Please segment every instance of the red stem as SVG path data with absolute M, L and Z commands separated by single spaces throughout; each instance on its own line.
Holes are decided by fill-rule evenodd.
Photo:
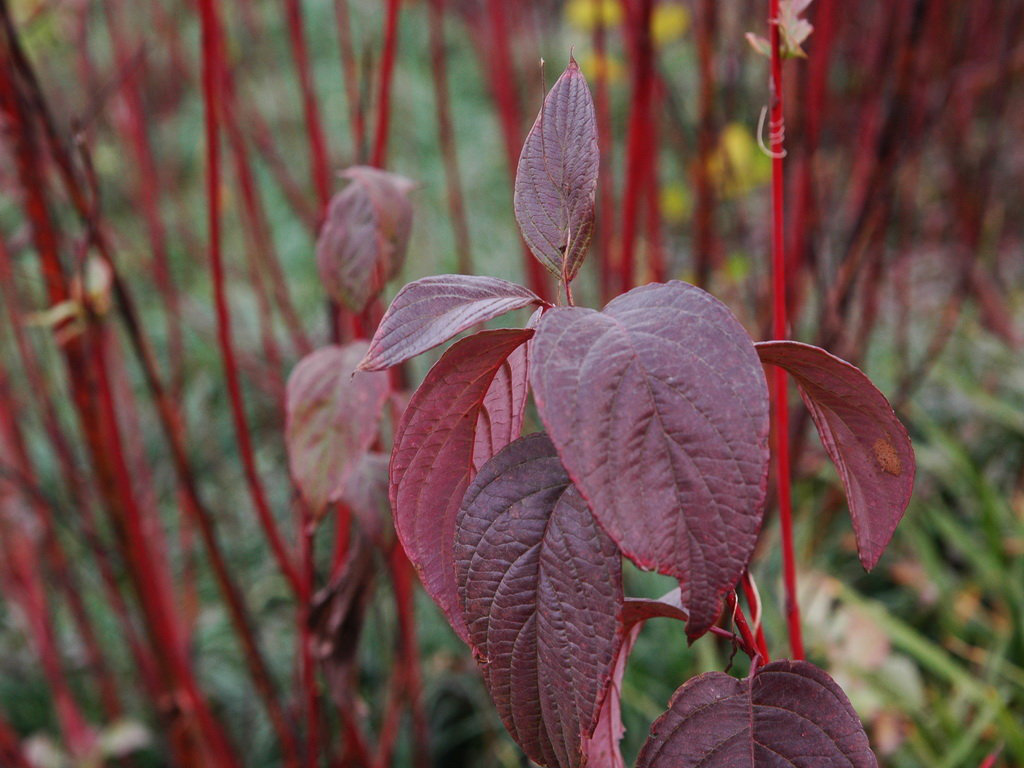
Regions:
M 614 237 L 614 185 L 612 152 L 613 148 L 610 103 L 608 91 L 608 75 L 607 30 L 604 23 L 604 15 L 601 8 L 605 0 L 593 0 L 597 21 L 594 28 L 593 43 L 598 65 L 594 80 L 594 94 L 601 163 L 598 185 L 598 213 L 597 226 L 598 272 L 602 303 L 607 303 L 613 297 L 611 245 Z
M 757 610 L 757 623 L 754 629 L 758 648 L 764 658 L 768 660 L 769 656 L 763 625 L 763 617 L 759 598 L 751 575 L 749 570 L 744 572 L 742 580 L 742 586 L 746 600 L 752 612 Z
M 142 520 L 142 516 L 132 489 L 132 478 L 126 464 L 109 382 L 102 355 L 102 334 L 92 327 L 85 338 L 75 338 L 65 345 L 64 352 L 71 392 L 95 470 L 121 543 L 132 584 L 145 620 L 146 629 L 160 666 L 163 688 L 170 697 L 181 696 L 184 708 L 169 714 L 169 726 L 176 737 L 171 741 L 180 760 L 194 753 L 192 736 L 200 734 L 217 765 L 232 766 L 237 764 L 220 724 L 215 720 L 195 680 L 187 659 L 181 655 L 171 608 L 166 602 Z M 27 218 L 32 222 L 32 231 L 51 305 L 70 298 L 56 231 L 49 213 L 40 155 L 34 141 L 34 129 L 16 79 L 14 66 L 0 68 L 0 100 L 16 138 L 15 151 Z M 22 56 L 6 6 L 0 3 L 0 41 L 6 61 L 20 63 Z M 192 725 L 194 715 L 198 734 L 174 726 L 173 720 L 182 718 L 184 726 Z M 96 341 L 95 355 L 85 342 Z
M 763 662 L 769 661 L 760 648 L 739 604 L 735 591 L 729 593 L 726 599 L 726 606 L 731 615 L 736 626 L 739 631 L 739 638 L 742 642 L 740 647 L 751 659 L 760 656 Z
M 491 89 L 498 107 L 498 112 L 510 176 L 514 180 L 517 169 L 522 140 L 521 128 L 522 120 L 518 97 L 515 87 L 516 79 L 508 36 L 508 26 L 505 14 L 508 4 L 503 0 L 488 0 L 487 7 L 489 34 L 483 35 L 480 53 L 484 68 L 490 80 Z M 524 278 L 531 290 L 546 301 L 552 297 L 546 270 L 532 254 L 524 240 L 522 244 Z
M 650 107 L 653 78 L 652 64 L 653 50 L 650 31 L 654 0 L 640 0 L 636 5 L 630 5 L 631 13 L 628 22 L 632 41 L 633 93 L 627 130 L 626 178 L 622 204 L 622 251 L 620 261 L 619 289 L 621 293 L 633 287 L 635 279 L 635 242 L 640 205 L 644 190 L 647 148 L 650 135 Z
M 383 168 L 386 162 L 390 122 L 390 97 L 397 45 L 398 19 L 401 0 L 388 0 L 384 32 L 384 43 L 380 66 L 380 87 L 377 107 L 378 109 L 375 138 L 371 160 L 373 166 Z
M 7 516 L 4 502 L 15 497 L 8 482 L 0 484 L 0 543 L 5 558 L 0 573 L 10 599 L 20 604 L 27 619 L 27 625 L 53 697 L 58 722 L 73 754 L 82 758 L 92 746 L 93 737 L 72 692 L 67 683 L 67 677 L 62 667 L 44 584 L 40 558 L 40 537 L 24 529 L 17 516 Z M 27 464 L 27 456 L 13 411 L 15 407 L 4 370 L 0 368 L 0 460 L 4 465 L 16 468 L 20 475 L 31 480 L 32 475 Z M 46 510 L 37 509 L 45 536 L 48 532 Z
M 701 0 L 697 34 L 697 48 L 699 75 L 699 119 L 697 133 L 697 155 L 693 168 L 696 202 L 694 212 L 694 239 L 695 281 L 698 286 L 707 287 L 713 270 L 717 263 L 714 240 L 714 219 L 715 197 L 709 170 L 709 162 L 715 143 L 714 120 L 715 83 L 714 56 L 714 46 L 717 27 L 717 0 Z
M 157 165 L 149 135 L 138 74 L 140 63 L 134 59 L 119 22 L 124 13 L 124 8 L 120 2 L 103 3 L 108 28 L 115 51 L 117 66 L 123 78 L 121 90 L 126 107 L 125 122 L 137 169 L 137 194 L 152 253 L 155 281 L 165 305 L 172 390 L 176 397 L 180 396 L 181 383 L 184 355 L 179 297 L 171 276 L 166 229 L 160 213 L 160 183 Z
M 353 164 L 359 164 L 364 162 L 366 138 L 365 116 L 359 80 L 356 58 L 352 38 L 349 10 L 347 0 L 334 0 L 335 15 L 338 30 L 341 64 L 353 141 Z
M 772 338 L 783 339 L 788 335 L 786 303 L 786 267 L 784 231 L 784 201 L 783 178 L 784 132 L 782 65 L 780 46 L 779 13 L 779 0 L 769 0 L 770 10 L 771 77 L 770 82 L 770 147 L 772 154 L 772 224 L 771 247 L 772 269 Z M 791 475 L 789 448 L 789 418 L 787 394 L 787 375 L 781 367 L 772 366 L 774 431 L 776 463 L 776 472 L 782 545 L 783 574 L 785 591 L 785 610 L 792 656 L 795 660 L 805 658 L 800 619 L 793 537 L 792 506 L 790 479 Z
M 203 82 L 207 168 L 208 223 L 210 246 L 210 262 L 214 291 L 218 343 L 220 348 L 238 445 L 248 487 L 262 528 L 281 571 L 297 595 L 302 593 L 302 581 L 280 535 L 257 471 L 247 419 L 243 403 L 236 358 L 231 337 L 231 320 L 227 299 L 220 239 L 220 184 L 219 119 L 220 84 L 222 80 L 221 36 L 215 0 L 200 0 L 199 6 L 202 20 Z
M 302 98 L 309 144 L 311 171 L 319 203 L 319 215 L 323 216 L 330 198 L 330 167 L 325 139 L 323 133 L 305 38 L 301 6 L 301 0 L 286 0 L 286 12 L 290 41 L 297 71 Z
M 315 585 L 315 563 L 313 557 L 313 542 L 315 528 L 306 506 L 301 506 L 302 528 L 300 532 L 300 554 L 302 562 L 303 587 L 298 618 L 300 649 L 299 659 L 301 683 L 304 694 L 307 720 L 307 746 L 306 751 L 307 765 L 314 768 L 319 764 L 320 746 L 320 707 L 316 681 L 316 661 L 309 619 Z
M 13 768 L 33 768 L 24 754 L 17 734 L 4 718 L 0 715 L 0 757 L 3 765 L 9 765 Z
M 447 70 L 444 33 L 444 0 L 429 0 L 428 7 L 431 59 L 435 92 L 439 139 L 445 166 L 446 187 L 455 242 L 458 271 L 463 274 L 472 274 L 472 261 L 469 234 L 461 185 L 455 139 L 448 94 Z
M 660 190 L 658 174 L 658 127 L 656 119 L 650 119 L 647 128 L 648 133 L 645 154 L 645 170 L 646 224 L 647 236 L 646 248 L 647 270 L 649 278 L 656 282 L 663 282 L 667 277 L 667 265 L 663 245 L 661 222 Z M 651 116 L 659 114 L 662 86 L 660 82 L 653 84 Z
M 259 258 L 260 265 L 255 269 L 265 268 L 269 274 L 272 293 L 296 350 L 304 355 L 312 351 L 312 345 L 304 329 L 290 296 L 288 285 L 275 248 L 264 208 L 257 190 L 257 184 L 249 157 L 247 145 L 239 123 L 236 89 L 232 72 L 225 66 L 224 75 L 224 123 L 235 166 L 241 192 L 242 210 L 252 244 L 251 253 Z

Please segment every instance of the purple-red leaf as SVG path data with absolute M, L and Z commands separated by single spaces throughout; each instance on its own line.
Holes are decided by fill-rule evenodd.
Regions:
M 394 540 L 394 531 L 388 499 L 388 480 L 389 456 L 380 453 L 372 452 L 364 454 L 349 474 L 340 495 L 339 501 L 347 506 L 362 530 L 371 541 L 383 551 L 388 551 Z
M 526 288 L 511 282 L 489 277 L 462 275 L 441 275 L 421 279 L 408 284 L 398 293 L 380 322 L 365 358 L 359 365 L 359 370 L 379 370 L 398 364 L 448 340 L 466 329 L 512 310 L 542 302 L 535 294 Z
M 626 598 L 622 610 L 622 619 L 625 626 L 630 627 L 652 618 L 666 617 L 684 622 L 688 622 L 689 614 L 681 602 L 681 590 L 677 588 L 658 599 L 642 598 Z
M 453 553 L 456 515 L 474 471 L 473 463 L 476 427 L 485 396 L 496 374 L 510 355 L 534 335 L 532 330 L 497 330 L 482 332 L 461 340 L 452 346 L 431 369 L 411 399 L 396 432 L 390 468 L 389 494 L 399 538 L 410 560 L 416 568 L 427 592 L 444 612 L 458 635 L 468 642 L 468 636 L 459 601 Z
M 295 367 L 288 380 L 286 394 L 286 438 L 291 474 L 315 517 L 321 516 L 329 503 L 340 499 L 353 469 L 369 449 L 377 435 L 379 418 L 390 389 L 387 375 L 380 373 L 353 373 L 358 362 L 366 352 L 367 344 L 359 340 L 343 347 L 330 346 L 319 349 L 303 358 Z
M 913 449 L 907 432 L 885 397 L 861 370 L 817 347 L 792 341 L 773 341 L 756 344 L 762 362 L 782 367 L 794 377 L 826 450 L 836 467 L 846 492 L 861 562 L 868 571 L 876 565 L 906 510 L 913 490 L 916 467 Z
M 358 689 L 354 678 L 358 670 L 356 656 L 366 610 L 373 593 L 375 566 L 371 548 L 358 534 L 354 539 L 343 570 L 313 596 L 308 625 L 312 632 L 312 651 L 323 665 L 329 693 L 338 706 L 351 708 L 353 692 Z
M 478 469 L 506 446 L 521 436 L 528 390 L 529 352 L 530 344 L 526 343 L 514 350 L 497 372 L 485 397 L 478 419 L 474 453 L 474 467 Z
M 357 312 L 362 311 L 399 272 L 403 263 L 411 231 L 412 208 L 407 196 L 414 183 L 402 176 L 366 166 L 354 166 L 341 174 L 351 182 L 331 199 L 316 245 L 317 266 L 326 291 L 331 297 Z
M 612 677 L 600 711 L 597 724 L 591 737 L 584 740 L 585 765 L 595 768 L 626 768 L 619 745 L 625 731 L 621 716 L 621 698 L 622 684 L 628 660 L 641 628 L 639 623 L 631 627 L 627 624 L 627 632 L 618 651 Z
M 768 395 L 763 371 L 750 338 L 725 306 L 705 292 L 682 282 L 643 286 L 613 300 L 602 312 L 573 307 L 548 310 L 541 321 L 532 348 L 530 378 L 539 412 L 569 474 L 604 528 L 635 563 L 679 578 L 689 618 L 686 631 L 692 640 L 702 634 L 717 620 L 725 594 L 736 584 L 752 553 L 762 519 L 768 462 Z
M 546 96 L 539 114 L 524 143 L 516 174 L 514 200 L 515 214 L 524 238 L 536 258 L 559 279 L 572 280 L 581 265 L 592 235 L 599 160 L 596 121 L 593 102 L 588 86 L 574 59 L 570 63 Z
M 571 484 L 548 437 L 541 433 L 517 440 L 485 465 L 467 490 L 458 519 L 455 554 L 465 619 L 487 686 L 508 730 L 532 760 L 542 765 L 569 768 L 584 766 L 584 746 L 591 739 L 613 673 L 623 634 L 619 614 L 622 599 L 621 558 L 616 546 L 597 524 L 587 506 Z
M 740 680 L 720 672 L 710 672 L 692 679 L 677 690 L 666 713 L 653 724 L 651 734 L 638 759 L 637 768 L 679 768 L 684 765 L 711 768 L 872 768 L 878 765 L 860 721 L 842 690 L 826 673 L 806 661 L 783 661 L 771 663 L 756 672 L 752 679 Z

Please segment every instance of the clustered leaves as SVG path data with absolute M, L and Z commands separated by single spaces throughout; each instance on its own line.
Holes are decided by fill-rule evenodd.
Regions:
M 548 94 L 524 146 L 516 181 L 515 214 L 531 251 L 565 286 L 570 306 L 552 306 L 521 286 L 488 277 L 448 275 L 420 279 L 399 291 L 352 375 L 354 347 L 322 351 L 302 362 L 289 383 L 289 434 L 295 478 L 315 509 L 343 496 L 354 456 L 369 456 L 365 432 L 331 437 L 341 420 L 379 411 L 382 395 L 371 377 L 514 308 L 539 307 L 526 329 L 476 331 L 448 347 L 411 398 L 396 430 L 387 485 L 396 532 L 423 585 L 473 652 L 505 726 L 533 762 L 559 768 L 620 768 L 619 688 L 629 653 L 643 620 L 665 616 L 684 622 L 691 642 L 718 626 L 724 602 L 748 567 L 763 519 L 769 456 L 768 393 L 762 364 L 780 365 L 792 374 L 847 491 L 862 563 L 874 567 L 905 510 L 913 484 L 914 460 L 908 436 L 884 397 L 858 369 L 818 348 L 794 342 L 754 343 L 726 306 L 700 289 L 677 280 L 634 288 L 598 311 L 572 305 L 568 285 L 579 270 L 593 229 L 598 163 L 594 111 L 588 87 L 573 60 Z M 876 765 L 862 728 L 846 697 L 828 675 L 805 661 L 782 661 L 762 666 L 756 651 L 744 646 L 753 655 L 751 674 L 742 680 L 714 671 L 683 684 L 654 728 L 638 764 L 643 766 Z M 390 210 L 380 194 L 395 181 L 363 169 L 334 201 L 318 250 L 341 281 L 337 297 L 360 309 L 378 293 L 378 282 L 359 290 L 349 280 L 356 271 L 377 279 L 391 274 L 407 239 L 406 200 Z M 621 557 L 677 579 L 680 589 L 658 601 L 623 596 Z M 339 624 L 359 595 L 323 595 L 322 622 Z M 521 436 L 530 392 L 546 432 Z M 337 227 L 363 232 L 359 244 L 333 240 Z M 323 655 L 345 659 L 346 649 L 327 645 Z M 343 407 L 325 402 L 329 394 L 350 401 Z

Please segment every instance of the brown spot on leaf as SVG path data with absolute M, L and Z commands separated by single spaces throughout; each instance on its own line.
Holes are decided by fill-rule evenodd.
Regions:
M 874 442 L 872 446 L 875 458 L 881 468 L 886 472 L 897 477 L 902 474 L 902 462 L 894 447 L 888 437 L 880 437 Z

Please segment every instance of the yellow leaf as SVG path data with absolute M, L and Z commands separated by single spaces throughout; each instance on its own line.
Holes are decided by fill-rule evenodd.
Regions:
M 588 79 L 593 80 L 599 77 L 602 71 L 607 82 L 612 83 L 621 81 L 624 76 L 624 67 L 620 61 L 610 56 L 601 56 L 593 52 L 586 55 L 580 65 L 581 70 Z
M 571 25 L 584 30 L 591 30 L 600 23 L 607 28 L 619 26 L 623 20 L 623 9 L 620 0 L 569 0 L 565 7 L 565 19 Z
M 726 199 L 739 197 L 768 182 L 771 177 L 771 161 L 759 149 L 754 137 L 747 127 L 739 123 L 730 123 L 722 130 L 717 147 L 708 159 L 708 172 L 721 196 Z
M 668 223 L 680 223 L 684 221 L 690 216 L 692 209 L 692 200 L 689 190 L 684 184 L 676 182 L 667 184 L 662 187 L 660 195 L 660 206 L 663 217 Z
M 687 32 L 690 26 L 690 12 L 688 8 L 680 4 L 663 2 L 655 6 L 651 20 L 651 36 L 656 46 L 661 46 L 680 38 Z

